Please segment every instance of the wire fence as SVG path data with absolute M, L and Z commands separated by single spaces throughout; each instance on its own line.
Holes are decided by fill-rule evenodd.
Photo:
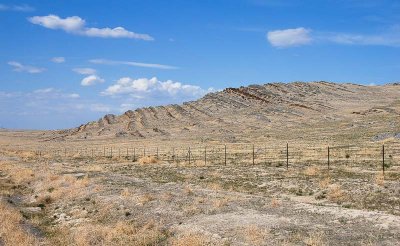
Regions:
M 215 145 L 193 145 L 169 147 L 170 146 L 104 146 L 82 147 L 73 148 L 69 147 L 59 148 L 42 148 L 34 151 L 34 156 L 38 158 L 64 158 L 87 159 L 99 159 L 103 158 L 112 159 L 123 159 L 133 161 L 137 161 L 141 158 L 146 157 L 153 157 L 160 161 L 181 164 L 197 166 L 218 165 L 258 165 L 281 166 L 288 168 L 299 165 L 305 166 L 310 165 L 325 165 L 328 169 L 337 166 L 360 166 L 367 169 L 369 168 L 374 169 L 381 167 L 383 171 L 387 168 L 394 166 L 400 166 L 400 143 L 395 143 L 383 145 L 371 144 L 362 146 L 358 145 L 316 146 L 294 144 L 270 145 L 256 143 L 258 144 L 237 144 Z

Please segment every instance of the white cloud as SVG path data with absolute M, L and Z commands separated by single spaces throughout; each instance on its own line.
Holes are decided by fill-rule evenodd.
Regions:
M 33 91 L 33 93 L 38 94 L 44 94 L 48 93 L 55 92 L 55 89 L 53 88 L 46 88 L 42 89 L 38 89 Z
M 91 37 L 112 38 L 123 38 L 138 39 L 142 40 L 151 41 L 155 39 L 147 34 L 141 34 L 129 31 L 122 27 L 109 28 L 109 27 L 104 28 L 100 28 L 86 27 L 86 23 L 84 19 L 83 19 L 78 16 L 74 16 L 62 18 L 56 15 L 49 15 L 45 16 L 36 16 L 28 18 L 29 21 L 34 24 L 40 25 L 46 28 L 53 29 L 60 29 L 66 31 L 64 32 L 80 35 Z
M 202 96 L 208 92 L 214 91 L 212 88 L 205 90 L 200 87 L 195 85 L 183 84 L 179 82 L 175 82 L 171 80 L 161 81 L 154 77 L 150 79 L 146 78 L 133 79 L 128 77 L 125 77 L 118 80 L 116 84 L 109 86 L 106 90 L 102 92 L 102 95 L 114 96 L 119 95 L 128 94 L 135 98 L 140 97 L 144 93 L 148 94 L 153 93 L 157 94 L 160 93 L 170 96 L 196 97 Z
M 335 43 L 341 44 L 352 45 L 368 45 L 389 46 L 400 46 L 400 33 L 396 33 L 376 35 L 351 34 L 345 33 L 338 33 L 334 34 L 327 34 L 321 38 Z
M 103 83 L 105 80 L 100 77 L 96 75 L 90 75 L 88 76 L 83 79 L 82 78 L 81 85 L 84 86 L 89 86 L 94 85 L 99 83 Z
M 63 63 L 67 60 L 63 57 L 53 57 L 51 60 L 52 62 L 57 63 Z
M 151 68 L 164 69 L 178 69 L 178 67 L 167 65 L 160 64 L 146 63 L 130 61 L 119 61 L 104 59 L 93 59 L 88 61 L 94 64 L 113 65 L 125 65 L 139 67 Z
M 91 68 L 74 68 L 73 71 L 79 74 L 86 75 L 92 75 L 97 73 L 97 71 L 95 69 Z
M 40 73 L 46 71 L 44 70 L 46 69 L 37 67 L 26 65 L 24 65 L 18 62 L 14 61 L 10 61 L 9 60 L 8 65 L 12 66 L 14 71 L 19 72 L 26 72 L 34 74 L 35 73 Z
M 91 111 L 98 112 L 109 112 L 111 111 L 111 107 L 108 106 L 103 104 L 91 104 L 89 108 L 90 108 Z
M 119 110 L 122 114 L 122 112 L 127 112 L 125 111 L 131 110 L 137 107 L 137 105 L 132 103 L 122 103 L 120 106 Z
M 9 11 L 26 12 L 31 12 L 36 10 L 34 8 L 30 6 L 25 4 L 21 5 L 8 5 L 0 4 L 0 11 Z
M 298 27 L 300 28 L 291 29 L 279 30 L 271 31 L 267 33 L 267 38 L 271 45 L 277 47 L 282 48 L 295 46 L 299 46 L 309 44 L 313 41 L 310 35 L 311 31 L 312 30 L 301 27 Z
M 69 98 L 80 98 L 80 95 L 76 93 L 70 93 L 72 94 L 67 94 L 66 97 Z

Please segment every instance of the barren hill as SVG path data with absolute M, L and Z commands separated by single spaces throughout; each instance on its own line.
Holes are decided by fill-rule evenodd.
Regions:
M 256 140 L 284 140 L 288 141 L 301 139 L 305 141 L 324 140 L 329 141 L 366 140 L 380 140 L 397 138 L 400 131 L 400 85 L 397 83 L 380 86 L 367 86 L 347 83 L 343 84 L 324 82 L 294 82 L 292 83 L 272 83 L 236 88 L 228 88 L 216 93 L 210 93 L 198 100 L 184 103 L 180 105 L 172 105 L 141 108 L 134 110 L 130 110 L 119 116 L 109 114 L 96 121 L 88 123 L 74 129 L 59 131 L 51 140 L 121 138 L 134 140 L 147 139 L 172 140 L 219 141 L 232 142 Z

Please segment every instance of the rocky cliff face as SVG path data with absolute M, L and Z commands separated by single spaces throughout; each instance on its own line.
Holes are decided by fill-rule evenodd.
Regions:
M 182 139 L 238 141 L 246 136 L 251 137 L 266 137 L 290 130 L 313 129 L 320 127 L 330 126 L 358 122 L 362 122 L 367 114 L 374 116 L 381 115 L 389 117 L 399 117 L 400 86 L 396 84 L 390 84 L 383 86 L 365 86 L 353 84 L 342 84 L 323 82 L 273 83 L 236 88 L 228 88 L 222 91 L 208 94 L 199 100 L 188 102 L 181 105 L 171 105 L 142 108 L 130 110 L 119 116 L 109 114 L 98 120 L 68 131 L 60 132 L 61 138 L 66 139 L 84 138 L 88 139 L 97 138 L 162 139 L 166 140 Z M 394 121 L 394 128 L 398 127 Z

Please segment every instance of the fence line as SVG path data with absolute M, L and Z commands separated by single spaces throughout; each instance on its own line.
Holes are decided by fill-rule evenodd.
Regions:
M 362 146 L 352 145 L 320 146 L 316 146 L 292 145 L 287 143 L 283 146 L 269 146 L 265 144 L 235 144 L 213 145 L 197 145 L 166 147 L 126 146 L 122 147 L 108 146 L 100 146 L 73 148 L 64 147 L 62 148 L 40 148 L 35 151 L 35 157 L 40 158 L 87 158 L 91 159 L 106 158 L 121 158 L 134 161 L 147 156 L 153 157 L 165 162 L 184 163 L 191 165 L 238 165 L 242 164 L 247 165 L 273 165 L 282 166 L 286 165 L 287 170 L 293 165 L 297 165 L 301 164 L 306 165 L 314 164 L 325 165 L 329 171 L 333 166 L 348 165 L 346 166 L 361 164 L 364 166 L 376 167 L 379 162 L 383 173 L 390 166 L 396 166 L 400 165 L 400 144 L 396 143 L 383 145 L 366 145 Z

